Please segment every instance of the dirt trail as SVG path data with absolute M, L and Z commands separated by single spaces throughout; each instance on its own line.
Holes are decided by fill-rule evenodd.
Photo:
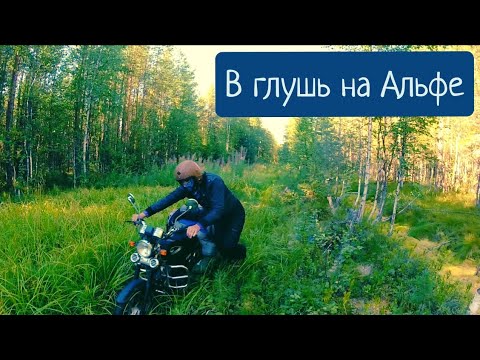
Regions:
M 472 296 L 471 305 L 470 303 L 468 314 L 473 315 L 480 315 L 480 275 L 477 270 L 478 265 L 472 259 L 468 259 L 459 264 L 444 264 L 439 273 L 440 275 L 445 276 L 449 273 L 452 280 L 460 282 L 467 286 L 471 284 L 470 292 Z M 432 259 L 436 257 L 441 247 L 446 244 L 434 242 L 424 239 L 418 239 L 408 236 L 405 230 L 400 228 L 396 230 L 398 236 L 403 242 L 405 247 L 414 251 L 414 253 L 427 258 Z
M 467 259 L 462 264 L 456 265 L 445 264 L 440 271 L 440 274 L 445 275 L 449 273 L 451 278 L 460 282 L 464 283 L 466 285 L 471 284 L 472 286 L 470 292 L 472 295 L 472 299 L 471 303 L 469 307 L 469 315 L 480 315 L 480 276 L 477 275 L 477 267 L 475 263 L 471 260 Z

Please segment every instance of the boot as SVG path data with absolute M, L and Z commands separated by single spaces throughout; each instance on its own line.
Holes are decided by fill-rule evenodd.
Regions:
M 222 254 L 223 259 L 227 261 L 240 263 L 241 262 L 246 258 L 246 254 L 247 250 L 244 244 L 238 244 L 235 246 L 236 247 L 223 249 Z
M 192 268 L 192 272 L 197 274 L 201 274 L 205 273 L 210 264 L 211 262 L 212 264 L 213 257 L 209 256 L 204 256 L 201 260 L 196 263 Z

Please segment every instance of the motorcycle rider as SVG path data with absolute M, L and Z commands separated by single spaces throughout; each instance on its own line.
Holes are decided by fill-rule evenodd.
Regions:
M 205 271 L 209 263 L 216 254 L 217 247 L 222 256 L 229 260 L 243 260 L 246 256 L 246 247 L 238 242 L 245 222 L 245 211 L 243 205 L 228 188 L 221 177 L 215 174 L 203 171 L 197 163 L 191 160 L 185 160 L 177 165 L 174 171 L 174 176 L 180 186 L 167 195 L 151 205 L 139 214 L 132 214 L 133 221 L 151 216 L 187 197 L 196 199 L 203 209 L 192 215 L 188 218 L 197 222 L 187 227 L 186 234 L 189 238 L 197 236 L 202 246 L 202 252 L 203 258 L 194 266 L 193 271 L 201 273 Z M 213 239 L 207 238 L 207 228 L 207 227 L 214 224 L 215 234 Z M 169 219 L 175 219 L 177 210 L 170 214 Z

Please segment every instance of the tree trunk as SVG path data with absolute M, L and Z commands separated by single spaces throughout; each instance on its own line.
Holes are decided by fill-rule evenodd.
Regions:
M 440 190 L 444 191 L 445 186 L 444 181 L 444 138 L 443 140 L 444 132 L 444 120 L 441 118 L 439 118 L 439 127 L 437 141 L 437 156 L 438 160 L 436 164 L 435 181 L 435 189 L 436 191 Z
M 7 67 L 8 58 L 6 55 L 2 60 L 0 67 L 0 120 L 3 116 L 4 110 L 4 101 L 3 92 L 7 78 L 7 71 L 6 67 Z
M 27 122 L 25 132 L 24 146 L 26 159 L 25 161 L 26 167 L 26 183 L 28 187 L 30 181 L 32 177 L 32 146 L 31 142 L 33 133 L 32 132 L 33 110 L 32 100 L 29 93 L 29 98 L 27 101 L 27 111 L 26 120 Z
M 458 189 L 457 179 L 458 169 L 458 154 L 459 136 L 461 135 L 457 134 L 455 141 L 455 147 L 454 162 L 452 170 L 452 174 L 451 181 L 452 186 L 455 190 L 456 192 Z
M 91 99 L 89 99 L 89 103 L 88 105 L 84 127 L 83 142 L 82 147 L 83 153 L 82 151 L 83 168 L 82 170 L 83 180 L 85 183 L 88 179 L 89 162 L 90 154 L 90 145 L 89 147 L 90 139 L 90 132 L 91 110 Z
M 29 154 L 31 151 L 31 141 L 33 136 L 32 131 L 32 121 L 33 113 L 32 96 L 31 94 L 35 79 L 35 74 L 31 72 L 27 73 L 26 80 L 24 81 L 22 76 L 18 82 L 20 84 L 25 83 L 19 87 L 24 91 L 18 94 L 18 109 L 17 114 L 19 114 L 17 125 L 17 130 L 18 134 L 21 134 L 22 140 L 20 145 L 22 154 L 18 166 L 18 178 L 21 178 L 25 183 L 28 188 L 30 173 Z
M 80 153 L 80 138 L 79 134 L 80 120 L 80 101 L 78 98 L 75 105 L 74 117 L 73 136 L 73 150 L 72 154 L 73 172 L 73 184 L 74 188 L 76 187 L 78 182 L 78 178 L 81 172 L 80 167 L 80 162 L 78 158 Z
M 363 125 L 360 118 L 359 135 L 359 140 L 358 159 L 359 163 L 358 174 L 358 181 L 357 196 L 354 204 L 355 208 L 357 206 L 360 199 L 361 189 L 361 183 L 363 172 L 363 166 L 362 145 L 362 125 Z
M 480 208 L 480 170 L 479 170 L 477 179 L 477 183 L 476 198 L 476 207 Z
M 151 131 L 149 131 L 149 127 L 146 120 L 146 113 L 145 108 L 146 96 L 148 91 L 147 86 L 147 82 L 148 64 L 144 70 L 142 81 L 143 85 L 142 97 L 141 102 L 141 128 L 146 130 L 146 135 L 142 135 L 141 140 L 141 148 L 142 164 L 143 168 L 147 169 L 152 165 L 147 162 L 152 159 L 151 152 L 151 146 L 149 146 L 151 136 Z
M 396 218 L 397 210 L 400 194 L 401 189 L 403 186 L 404 177 L 405 161 L 405 155 L 407 150 L 406 145 L 407 147 L 407 134 L 404 128 L 404 132 L 401 136 L 401 142 L 400 155 L 398 167 L 397 186 L 395 193 L 395 197 L 394 202 L 391 219 L 391 224 L 390 229 L 388 234 L 390 237 L 393 233 L 394 226 Z
M 367 150 L 364 174 L 364 185 L 361 203 L 360 202 L 360 207 L 358 213 L 357 222 L 361 221 L 363 217 L 364 212 L 366 204 L 366 200 L 368 193 L 368 189 L 370 173 L 370 163 L 371 151 L 372 129 L 372 121 L 373 123 L 372 117 L 368 117 L 368 127 L 367 146 Z
M 379 166 L 379 169 L 377 173 L 376 190 L 373 203 L 372 209 L 369 215 L 368 220 L 370 221 L 374 214 L 378 204 L 381 184 L 383 180 L 382 179 L 382 170 Z
M 22 140 L 25 136 L 25 117 L 26 99 L 25 94 L 27 91 L 23 85 L 26 72 L 19 72 L 17 79 L 17 85 L 18 90 L 16 94 L 16 100 L 14 100 L 14 104 L 16 104 L 16 108 L 14 112 L 15 124 L 15 128 L 14 132 L 16 135 L 12 143 L 12 147 L 14 174 L 14 178 L 17 184 L 25 177 L 24 155 L 22 152 L 24 145 Z M 16 189 L 17 193 L 20 191 Z
M 403 173 L 402 175 L 403 170 L 401 165 L 400 164 L 399 169 L 396 191 L 395 192 L 395 196 L 393 208 L 392 212 L 390 229 L 388 235 L 390 237 L 393 233 L 394 225 L 395 223 L 398 204 L 400 194 L 401 184 L 401 183 L 403 179 Z
M 76 92 L 76 96 L 74 110 L 73 142 L 73 167 L 74 189 L 77 185 L 82 171 L 82 146 L 83 142 L 82 129 L 82 111 L 84 107 L 85 99 L 86 82 L 85 69 L 87 57 L 88 57 L 87 49 L 86 46 L 83 50 L 81 62 L 79 69 L 80 73 L 78 75 L 79 81 L 75 90 Z
M 360 160 L 358 174 L 358 181 L 357 192 L 357 196 L 355 200 L 354 206 L 356 207 L 357 206 L 360 199 L 361 189 L 361 184 L 363 172 L 363 162 L 361 157 Z
M 229 153 L 230 135 L 230 122 L 227 118 L 226 121 L 226 143 L 225 147 L 227 155 Z
M 14 180 L 15 174 L 13 152 L 13 146 L 12 130 L 14 118 L 14 107 L 17 84 L 17 80 L 20 60 L 20 56 L 16 53 L 15 55 L 12 73 L 6 116 L 6 130 L 5 143 L 6 165 L 6 190 L 9 192 L 14 193 Z

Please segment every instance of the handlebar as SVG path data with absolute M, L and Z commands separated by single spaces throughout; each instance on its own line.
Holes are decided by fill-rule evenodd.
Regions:
M 135 225 L 141 237 L 146 236 L 155 236 L 160 237 L 163 235 L 170 236 L 173 232 L 180 230 L 172 227 L 164 234 L 163 233 L 163 229 L 150 226 L 148 226 L 143 218 L 135 221 L 131 220 L 126 220 L 125 223 L 131 223 Z M 190 211 L 195 210 L 201 207 L 196 199 L 190 198 L 185 204 L 185 209 L 183 209 L 181 213 L 175 218 L 175 222 Z M 127 199 L 133 207 L 138 215 L 140 211 L 137 205 L 133 194 L 129 193 Z
M 124 223 L 130 223 L 135 225 L 136 226 L 141 225 L 143 225 L 141 224 L 146 222 L 142 219 L 140 219 L 136 221 L 129 220 L 125 220 Z
M 126 220 L 123 222 L 128 223 L 132 223 L 136 225 L 138 225 L 142 220 L 133 221 L 131 220 Z

